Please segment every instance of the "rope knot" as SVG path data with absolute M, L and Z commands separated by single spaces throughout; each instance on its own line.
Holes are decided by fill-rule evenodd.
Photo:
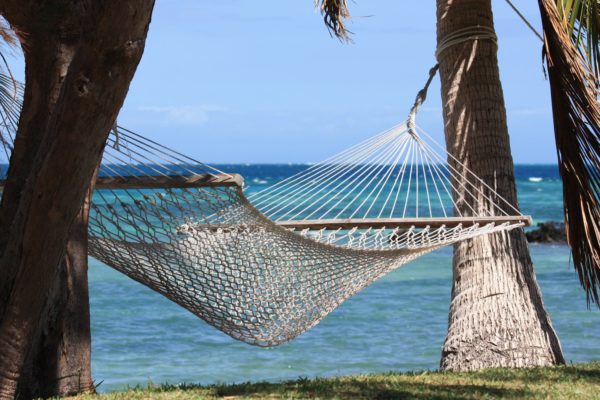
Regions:
M 424 87 L 419 91 L 417 95 L 414 103 L 410 111 L 406 124 L 408 133 L 415 137 L 417 136 L 416 129 L 416 115 L 421 106 L 426 99 L 428 89 L 439 68 L 439 64 L 437 64 L 429 70 L 429 77 Z

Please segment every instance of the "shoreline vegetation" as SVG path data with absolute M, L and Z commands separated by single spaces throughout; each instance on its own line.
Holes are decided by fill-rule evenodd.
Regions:
M 600 362 L 594 362 L 554 367 L 517 369 L 489 369 L 473 372 L 437 372 L 429 371 L 348 376 L 310 379 L 305 378 L 277 383 L 260 382 L 254 383 L 204 385 L 184 384 L 172 385 L 168 384 L 160 385 L 149 384 L 145 387 L 134 387 L 124 391 L 80 396 L 68 398 L 74 400 L 159 399 L 163 400 L 182 399 L 372 399 L 564 399 L 597 399 L 600 385 Z
M 566 244 L 567 240 L 566 231 L 564 222 L 554 221 L 539 222 L 536 226 L 526 231 L 526 235 L 527 241 L 531 243 Z

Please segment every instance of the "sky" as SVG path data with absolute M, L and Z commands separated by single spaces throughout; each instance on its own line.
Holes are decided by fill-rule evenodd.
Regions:
M 345 44 L 330 36 L 311 0 L 280 1 L 272 0 L 157 0 L 143 56 L 118 119 L 119 124 L 202 161 L 210 163 L 286 163 L 317 162 L 405 120 L 416 94 L 426 80 L 429 68 L 435 64 L 435 1 L 359 0 L 348 2 L 353 18 L 349 25 L 354 43 Z M 540 42 L 503 0 L 494 0 L 493 5 L 499 44 L 500 70 L 505 96 L 513 156 L 516 163 L 556 163 L 549 89 L 543 70 Z M 439 81 L 437 77 L 430 89 L 428 98 L 416 122 L 438 141 L 444 140 Z M 516 0 L 516 4 L 537 28 L 541 30 L 537 2 Z M 10 61 L 17 76 L 22 77 L 22 60 L 16 54 Z

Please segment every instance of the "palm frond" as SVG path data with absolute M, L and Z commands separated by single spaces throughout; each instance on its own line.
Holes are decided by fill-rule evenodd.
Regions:
M 600 106 L 597 100 L 597 80 L 593 69 L 595 64 L 589 64 L 587 56 L 577 48 L 578 41 L 573 39 L 572 23 L 566 24 L 564 14 L 559 11 L 555 0 L 539 0 L 545 39 L 544 47 L 551 90 L 554 126 L 560 173 L 563 181 L 563 192 L 565 219 L 568 242 L 572 251 L 574 267 L 578 273 L 580 281 L 587 295 L 588 304 L 593 301 L 600 307 L 600 115 Z
M 15 32 L 4 18 L 0 17 L 0 145 L 3 149 L 7 157 L 11 153 L 13 139 L 12 134 L 15 130 L 18 123 L 20 110 L 14 108 L 15 100 L 22 91 L 22 87 L 16 80 L 13 75 L 6 57 L 6 54 L 16 47 L 19 41 Z
M 351 17 L 347 6 L 347 0 L 315 0 L 315 5 L 320 11 L 323 16 L 324 21 L 331 34 L 343 41 L 350 41 L 350 33 L 346 28 L 345 21 Z
M 561 21 L 566 26 L 571 39 L 579 51 L 584 57 L 589 65 L 597 80 L 600 76 L 600 50 L 599 46 L 600 28 L 600 5 L 598 0 L 556 0 L 556 4 Z
M 6 57 L 6 53 L 9 52 L 17 46 L 18 42 L 18 38 L 16 33 L 10 26 L 6 20 L 0 16 L 0 59 L 1 63 L 0 66 L 0 70 L 5 70 L 12 78 L 12 72 L 9 65 Z
M 14 135 L 17 129 L 20 113 L 19 99 L 23 97 L 24 85 L 16 81 L 13 77 L 0 72 L 0 160 L 5 155 L 7 160 L 11 154 L 14 140 Z
M 0 41 L 5 44 L 11 47 L 16 46 L 18 42 L 17 37 L 15 33 L 11 28 L 8 23 L 5 19 L 0 17 Z

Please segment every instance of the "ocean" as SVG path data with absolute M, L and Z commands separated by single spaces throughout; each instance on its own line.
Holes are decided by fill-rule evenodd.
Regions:
M 93 375 L 100 391 L 109 391 L 150 383 L 226 383 L 263 380 L 274 381 L 297 378 L 348 374 L 437 369 L 446 329 L 451 286 L 451 248 L 444 248 L 409 263 L 375 283 L 342 305 L 317 326 L 290 343 L 269 349 L 254 347 L 235 341 L 158 294 L 90 258 L 90 293 L 92 328 L 92 361 Z M 570 262 L 569 251 L 565 245 L 532 244 L 530 248 L 545 304 L 560 338 L 566 359 L 570 362 L 582 362 L 600 359 L 600 311 L 587 308 L 585 296 Z M 522 212 L 533 216 L 535 223 L 550 220 L 562 220 L 562 190 L 556 165 L 517 165 L 516 170 L 519 199 Z M 243 174 L 250 192 L 257 191 L 305 168 L 301 165 L 218 165 L 219 170 Z

